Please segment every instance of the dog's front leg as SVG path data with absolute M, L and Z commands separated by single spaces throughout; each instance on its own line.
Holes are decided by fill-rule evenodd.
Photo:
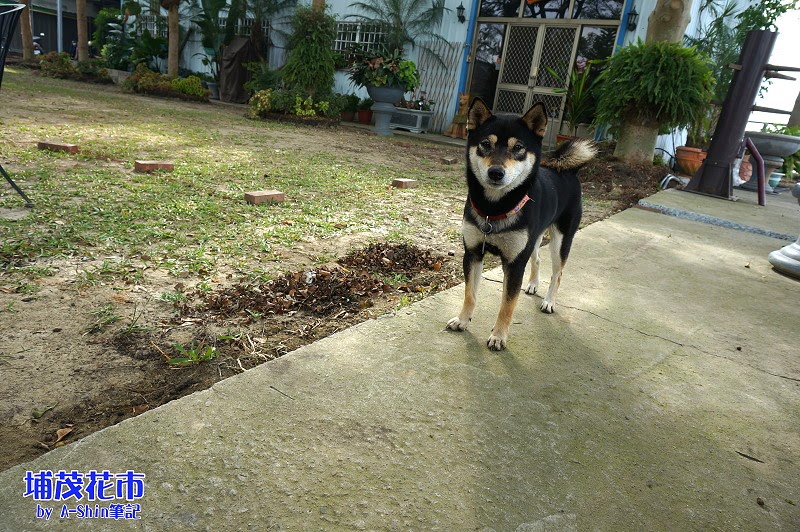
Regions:
M 487 342 L 489 349 L 496 351 L 504 350 L 506 347 L 509 329 L 511 324 L 513 313 L 517 303 L 524 275 L 525 264 L 525 260 L 518 259 L 510 263 L 503 262 L 504 279 L 503 280 L 503 293 L 499 313 L 491 334 Z
M 476 304 L 477 292 L 483 269 L 483 256 L 469 250 L 465 249 L 463 265 L 465 280 L 465 296 L 461 311 L 458 316 L 449 320 L 446 328 L 456 331 L 462 331 L 466 329 L 472 318 Z

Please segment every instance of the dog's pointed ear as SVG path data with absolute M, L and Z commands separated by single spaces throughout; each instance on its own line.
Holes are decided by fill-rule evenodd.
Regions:
M 492 117 L 491 111 L 483 101 L 482 99 L 476 97 L 470 105 L 468 115 L 471 126 L 470 129 L 476 129 Z
M 534 134 L 540 137 L 544 137 L 547 124 L 547 116 L 544 105 L 543 103 L 539 102 L 529 109 L 521 119 Z

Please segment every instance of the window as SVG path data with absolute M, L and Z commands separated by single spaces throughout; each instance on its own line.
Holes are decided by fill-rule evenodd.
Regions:
M 234 33 L 238 36 L 249 36 L 252 34 L 252 30 L 255 20 L 254 18 L 239 19 L 236 24 Z M 270 24 L 269 20 L 263 20 L 261 26 L 261 31 L 268 43 L 268 40 L 270 28 Z M 218 18 L 218 24 L 222 31 L 224 32 L 228 19 L 228 17 L 224 16 Z
M 353 58 L 352 50 L 356 47 L 367 51 L 379 51 L 385 42 L 386 32 L 380 25 L 357 22 L 337 22 L 336 30 L 337 34 L 334 46 L 334 50 L 342 54 L 349 63 Z
M 168 35 L 167 22 L 165 18 L 157 15 L 140 15 L 138 17 L 137 35 L 142 35 L 146 29 L 153 37 L 158 37 L 167 38 Z

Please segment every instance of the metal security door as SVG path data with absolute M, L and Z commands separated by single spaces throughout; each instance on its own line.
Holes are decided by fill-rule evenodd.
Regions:
M 550 117 L 556 113 L 556 121 L 561 119 L 565 97 L 563 90 L 567 88 L 567 80 L 577 45 L 578 27 L 561 25 L 511 25 L 503 56 L 502 66 L 498 82 L 495 103 L 495 112 L 521 114 L 536 102 L 543 102 Z M 546 67 L 552 69 L 557 75 L 552 75 Z

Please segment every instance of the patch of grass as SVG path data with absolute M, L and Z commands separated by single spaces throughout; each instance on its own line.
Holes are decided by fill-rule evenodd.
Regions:
M 21 264 L 43 258 L 126 257 L 83 269 L 78 282 L 87 286 L 116 281 L 142 283 L 144 268 L 165 271 L 176 278 L 209 276 L 223 269 L 262 278 L 274 273 L 281 257 L 307 242 L 332 240 L 358 232 L 399 238 L 419 229 L 402 213 L 441 208 L 441 201 L 463 188 L 462 170 L 427 162 L 415 153 L 419 146 L 407 148 L 414 155 L 404 159 L 356 156 L 319 142 L 308 128 L 245 119 L 238 110 L 131 95 L 114 88 L 32 76 L 28 71 L 8 72 L 2 90 L 18 104 L 3 111 L 4 127 L 0 132 L 0 156 L 37 206 L 25 219 L 14 221 L 0 220 L 0 265 L 22 278 Z M 284 204 L 247 205 L 243 200 L 244 191 L 278 188 L 288 196 Z M 173 160 L 175 167 L 172 173 L 140 174 L 131 171 L 136 159 Z M 36 151 L 35 140 L 47 139 L 79 144 L 81 155 Z M 347 143 L 365 145 L 365 152 L 379 152 L 387 141 L 342 128 L 342 136 L 354 135 Z M 387 186 L 393 177 L 415 177 L 426 192 L 401 193 Z M 0 188 L 0 207 L 18 206 L 19 198 L 12 192 Z M 336 255 L 336 248 L 317 253 L 320 261 Z M 461 209 L 459 204 L 450 207 L 457 216 Z
M 101 332 L 111 325 L 121 320 L 121 317 L 116 314 L 114 306 L 109 304 L 91 312 L 91 314 L 94 318 L 94 322 L 89 325 L 85 331 L 89 334 L 96 334 Z

